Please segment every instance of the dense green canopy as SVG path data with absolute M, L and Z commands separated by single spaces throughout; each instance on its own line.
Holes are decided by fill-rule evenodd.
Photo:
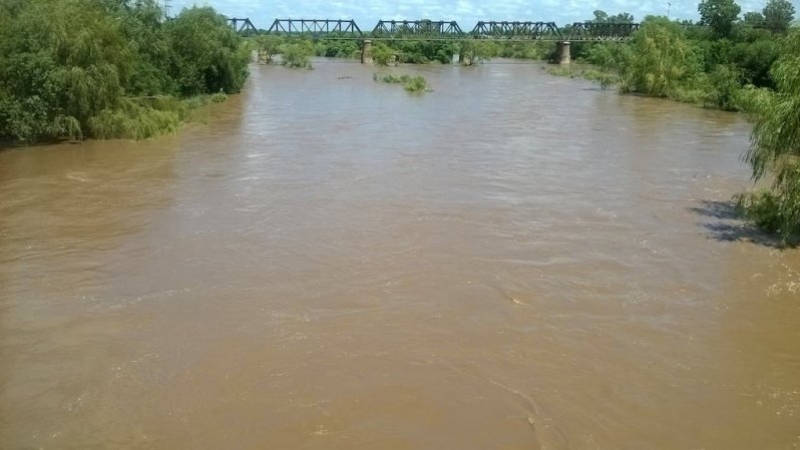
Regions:
M 0 0 L 0 140 L 28 141 L 69 136 L 104 137 L 147 137 L 175 127 L 182 117 L 182 107 L 175 98 L 204 94 L 238 92 L 246 79 L 248 56 L 240 47 L 239 39 L 223 18 L 210 8 L 194 8 L 185 10 L 173 20 L 165 21 L 161 9 L 154 0 Z

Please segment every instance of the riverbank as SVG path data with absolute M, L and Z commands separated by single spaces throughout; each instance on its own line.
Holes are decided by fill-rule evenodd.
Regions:
M 248 49 L 223 17 L 210 8 L 188 8 L 168 21 L 164 19 L 162 9 L 152 2 L 111 2 L 42 0 L 37 2 L 0 2 L 0 140 L 27 143 L 64 139 L 109 138 L 142 139 L 173 131 L 181 123 L 191 117 L 190 111 L 205 103 L 224 100 L 225 95 L 239 92 L 247 77 Z

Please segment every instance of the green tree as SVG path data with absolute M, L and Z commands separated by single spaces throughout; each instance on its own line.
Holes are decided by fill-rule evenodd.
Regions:
M 223 18 L 209 8 L 187 9 L 174 20 L 166 23 L 155 0 L 0 0 L 0 139 L 28 141 L 69 136 L 145 138 L 175 128 L 185 115 L 186 105 L 171 96 L 238 91 L 245 80 L 248 59 L 238 38 Z
M 376 42 L 372 48 L 372 56 L 373 60 L 377 65 L 382 66 L 387 66 L 395 60 L 395 51 L 382 42 Z
M 494 57 L 500 52 L 500 48 L 496 43 L 487 41 L 470 39 L 470 40 L 461 41 L 460 46 L 459 53 L 461 57 L 461 61 L 463 65 L 472 65 L 486 61 Z
M 750 148 L 745 158 L 752 166 L 754 179 L 758 180 L 769 174 L 773 175 L 772 191 L 741 196 L 739 203 L 749 217 L 759 225 L 770 230 L 780 232 L 785 240 L 800 233 L 800 30 L 794 30 L 784 43 L 782 55 L 773 66 L 772 75 L 776 87 L 775 91 L 764 89 L 752 89 L 743 98 L 743 105 L 753 125 Z
M 702 0 L 697 7 L 701 17 L 701 24 L 709 26 L 717 36 L 727 37 L 731 36 L 733 30 L 734 24 L 737 20 L 741 10 L 740 6 L 733 0 Z
M 287 67 L 294 68 L 302 68 L 311 69 L 312 67 L 310 57 L 314 55 L 314 49 L 313 44 L 306 39 L 284 44 L 281 49 L 282 59 L 281 64 Z
M 765 23 L 765 19 L 763 15 L 759 12 L 752 11 L 744 14 L 743 17 L 744 24 L 754 27 L 763 27 Z
M 632 14 L 626 13 L 621 13 L 614 15 L 610 15 L 606 12 L 602 10 L 596 10 L 593 12 L 594 18 L 589 22 L 598 23 L 613 23 L 617 24 L 626 23 L 634 23 L 634 18 Z
M 794 18 L 795 10 L 793 5 L 787 0 L 768 0 L 763 10 L 764 22 L 766 27 L 775 32 L 783 33 L 787 31 Z
M 648 18 L 631 40 L 630 51 L 616 56 L 617 58 L 624 57 L 625 59 L 618 61 L 623 91 L 636 92 L 659 97 L 671 97 L 694 82 L 701 71 L 700 59 L 695 50 L 685 36 L 681 26 L 664 18 Z
M 185 9 L 174 19 L 168 22 L 166 31 L 170 39 L 174 60 L 173 75 L 178 82 L 181 94 L 188 96 L 209 93 L 223 92 L 227 94 L 239 92 L 246 79 L 249 56 L 240 44 L 240 39 L 232 28 L 228 26 L 226 19 L 209 7 Z
M 622 24 L 629 23 L 634 23 L 634 16 L 628 13 L 620 13 L 613 16 L 608 17 L 608 23 Z
M 598 23 L 606 23 L 608 20 L 608 13 L 602 10 L 596 10 L 593 12 L 594 18 L 591 22 Z
M 256 49 L 258 57 L 258 62 L 261 62 L 269 64 L 273 61 L 274 56 L 280 53 L 280 48 L 282 44 L 282 38 L 275 36 L 261 35 L 256 38 Z

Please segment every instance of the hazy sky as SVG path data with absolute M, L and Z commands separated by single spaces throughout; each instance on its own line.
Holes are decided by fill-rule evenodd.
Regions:
M 257 28 L 268 28 L 275 18 L 301 18 L 354 19 L 362 29 L 371 29 L 378 20 L 427 18 L 433 20 L 457 20 L 462 29 L 470 28 L 479 20 L 555 21 L 560 25 L 590 19 L 594 10 L 600 9 L 612 14 L 629 11 L 638 20 L 647 15 L 667 15 L 668 0 L 488 0 L 484 1 L 468 0 L 334 0 L 330 1 L 300 0 L 172 0 L 172 14 L 177 13 L 182 7 L 194 5 L 210 5 L 229 17 L 249 17 Z M 697 19 L 697 0 L 671 0 L 670 16 L 674 18 Z M 762 9 L 766 0 L 738 0 L 743 12 Z M 793 0 L 794 8 L 800 12 L 800 0 Z

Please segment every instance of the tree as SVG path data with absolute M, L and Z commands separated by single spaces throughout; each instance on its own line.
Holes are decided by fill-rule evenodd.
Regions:
M 753 178 L 757 180 L 768 174 L 773 174 L 773 190 L 740 197 L 739 204 L 757 224 L 770 230 L 780 232 L 785 240 L 800 232 L 800 30 L 794 30 L 784 42 L 781 56 L 773 66 L 772 74 L 777 90 L 757 89 L 750 90 L 744 97 L 743 105 L 753 125 L 750 148 L 745 158 L 753 169 Z
M 373 60 L 377 65 L 382 66 L 387 66 L 396 59 L 395 51 L 392 48 L 388 47 L 385 43 L 381 42 L 376 42 L 372 48 L 372 56 Z
M 698 6 L 698 8 L 701 18 L 701 24 L 711 27 L 715 34 L 721 37 L 728 37 L 732 34 L 734 22 L 737 20 L 741 10 L 740 6 L 733 0 L 702 0 Z
M 227 94 L 239 92 L 247 77 L 247 65 L 251 56 L 240 50 L 240 39 L 232 28 L 227 23 L 226 19 L 210 7 L 195 7 L 190 9 L 185 9 L 174 19 L 167 23 L 167 33 L 170 38 L 175 62 L 174 76 L 179 84 L 181 94 L 186 96 L 222 92 Z
M 692 82 L 701 70 L 700 59 L 687 39 L 681 26 L 664 18 L 648 18 L 632 39 L 629 47 L 631 51 L 615 56 L 626 59 L 619 62 L 620 68 L 619 73 L 621 78 L 623 91 L 636 92 L 658 97 L 670 97 Z
M 775 32 L 783 33 L 787 31 L 794 18 L 795 10 L 793 5 L 787 0 L 769 0 L 763 10 L 764 21 L 767 28 Z
M 754 27 L 763 27 L 765 23 L 765 19 L 763 15 L 759 12 L 752 11 L 744 14 L 743 18 L 745 24 Z
M 274 56 L 280 53 L 280 47 L 282 42 L 281 38 L 276 36 L 261 35 L 256 38 L 256 46 L 258 57 L 258 62 L 268 64 L 272 62 Z
M 595 10 L 593 14 L 594 18 L 591 22 L 598 23 L 606 23 L 608 20 L 608 15 L 605 11 L 599 10 Z
M 249 55 L 244 52 L 240 39 L 223 18 L 209 8 L 195 8 L 186 10 L 174 20 L 166 22 L 155 0 L 0 0 L 0 139 L 31 141 L 66 137 L 145 138 L 174 129 L 185 115 L 187 105 L 172 96 L 178 94 L 191 95 L 238 91 L 244 82 Z
M 611 23 L 615 24 L 628 23 L 634 23 L 634 18 L 632 14 L 626 13 L 621 13 L 614 15 L 610 15 L 602 10 L 596 10 L 593 12 L 594 18 L 589 22 L 598 23 Z
M 302 40 L 284 44 L 281 49 L 282 57 L 281 64 L 287 67 L 294 68 L 300 68 L 311 69 L 312 67 L 310 57 L 314 55 L 314 51 L 313 44 L 309 41 L 304 39 Z
M 609 23 L 619 24 L 634 23 L 634 16 L 628 13 L 620 13 L 609 17 L 607 21 Z

